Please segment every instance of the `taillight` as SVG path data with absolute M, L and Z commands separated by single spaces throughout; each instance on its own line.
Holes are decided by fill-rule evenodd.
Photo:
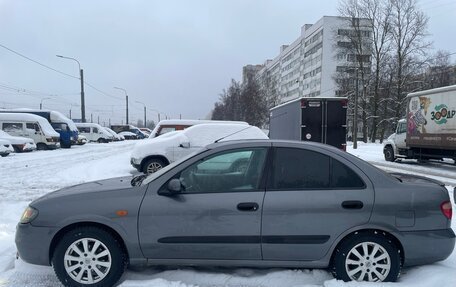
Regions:
M 451 219 L 452 217 L 452 206 L 450 201 L 444 201 L 440 206 L 441 210 L 443 214 L 447 219 Z
M 341 144 L 341 150 L 346 151 L 346 144 Z

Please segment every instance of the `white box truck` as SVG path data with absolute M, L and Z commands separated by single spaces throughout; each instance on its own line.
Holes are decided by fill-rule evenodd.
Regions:
M 399 158 L 412 159 L 416 159 L 420 161 L 425 161 L 431 159 L 442 160 L 447 157 L 456 161 L 456 85 L 444 87 L 412 93 L 406 96 L 407 108 L 407 113 L 406 118 L 399 121 L 395 133 L 390 136 L 384 143 L 383 149 L 385 160 L 390 161 L 394 161 Z

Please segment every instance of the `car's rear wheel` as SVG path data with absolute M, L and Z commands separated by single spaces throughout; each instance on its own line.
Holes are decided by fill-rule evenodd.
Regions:
M 167 165 L 162 159 L 157 158 L 153 158 L 149 160 L 144 164 L 143 172 L 146 174 L 150 174 L 155 172 L 159 170 Z
M 121 277 L 127 265 L 127 259 L 121 243 L 112 235 L 103 229 L 95 227 L 80 227 L 69 231 L 63 236 L 56 247 L 52 260 L 52 264 L 55 272 L 60 281 L 66 286 L 113 286 Z
M 384 235 L 379 233 L 365 234 L 360 233 L 353 236 L 345 240 L 337 249 L 333 259 L 333 272 L 336 278 L 345 281 L 358 281 L 381 282 L 392 282 L 396 281 L 400 273 L 401 267 L 401 261 L 400 252 L 396 245 Z

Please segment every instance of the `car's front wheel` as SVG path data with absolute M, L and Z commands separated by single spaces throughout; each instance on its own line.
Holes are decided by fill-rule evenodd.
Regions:
M 52 260 L 52 264 L 55 272 L 60 281 L 66 286 L 113 286 L 121 277 L 127 265 L 127 258 L 121 244 L 115 237 L 105 230 L 97 227 L 81 227 L 71 230 L 63 235 L 56 247 Z
M 345 281 L 358 281 L 381 282 L 392 282 L 396 281 L 400 273 L 401 267 L 401 261 L 400 252 L 396 245 L 388 238 L 379 232 L 371 233 L 359 233 L 345 240 L 337 249 L 333 259 L 333 272 L 336 278 Z
M 385 146 L 384 153 L 384 157 L 386 161 L 394 162 L 396 158 L 395 159 L 394 152 L 394 151 L 392 147 L 391 146 L 387 146 L 386 148 Z
M 158 158 L 153 158 L 149 160 L 144 164 L 143 172 L 146 174 L 150 174 L 155 172 L 159 170 L 167 165 L 164 161 Z

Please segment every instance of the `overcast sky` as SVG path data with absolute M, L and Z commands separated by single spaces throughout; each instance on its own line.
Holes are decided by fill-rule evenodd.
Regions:
M 48 66 L 79 78 L 77 62 L 56 58 L 56 53 L 80 60 L 86 81 L 108 95 L 107 96 L 85 85 L 86 103 L 86 117 L 90 120 L 91 112 L 96 122 L 99 115 L 101 123 L 125 121 L 125 97 L 123 92 L 112 88 L 116 86 L 127 90 L 130 104 L 130 122 L 143 118 L 143 107 L 135 101 L 144 102 L 149 110 L 147 118 L 157 120 L 157 113 L 153 109 L 174 118 L 180 116 L 191 119 L 206 118 L 222 90 L 228 86 L 231 78 L 240 80 L 243 66 L 247 64 L 261 64 L 268 58 L 274 58 L 278 54 L 280 45 L 290 43 L 300 35 L 300 27 L 307 23 L 314 23 L 324 15 L 330 16 L 337 15 L 337 0 L 306 1 L 279 0 L 173 1 L 125 1 L 106 0 L 50 1 L 0 0 L 0 44 Z M 47 69 L 0 47 L 0 107 L 27 107 L 38 108 L 42 98 L 44 108 L 55 109 L 68 115 L 71 107 L 73 118 L 80 118 L 80 86 L 78 80 Z M 456 0 L 420 0 L 420 5 L 430 18 L 429 32 L 434 48 L 456 53 Z

